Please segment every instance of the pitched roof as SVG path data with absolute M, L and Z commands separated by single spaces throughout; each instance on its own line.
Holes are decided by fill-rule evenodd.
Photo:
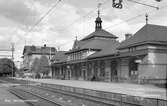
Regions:
M 90 34 L 79 41 L 76 40 L 74 43 L 72 50 L 71 50 L 65 54 L 67 54 L 77 52 L 82 50 L 89 49 L 94 50 L 95 51 L 100 53 L 97 53 L 97 56 L 104 55 L 115 52 L 116 50 L 117 45 L 116 47 L 116 45 L 120 42 L 117 42 L 116 40 L 118 37 L 103 29 L 102 28 L 102 24 L 101 26 L 102 21 L 100 17 L 99 16 L 96 18 L 95 25 L 95 31 Z M 106 49 L 111 48 L 108 50 Z M 104 49 L 106 52 L 103 51 Z M 101 52 L 100 52 L 98 51 L 102 51 Z
M 114 39 L 119 38 L 114 35 L 103 29 L 98 29 L 100 30 L 96 30 L 92 33 L 87 36 L 80 41 L 82 41 L 90 39 L 94 37 L 99 37 L 108 38 L 113 38 Z
M 97 57 L 109 55 L 113 54 L 117 52 L 117 47 L 119 46 L 119 42 L 113 39 L 112 40 L 110 39 L 92 39 L 90 40 L 84 41 L 80 41 L 78 42 L 79 46 L 79 49 L 77 49 L 67 52 L 68 53 L 76 52 L 81 50 L 88 49 L 92 49 L 97 50 L 96 53 L 93 54 L 88 57 L 88 58 L 92 58 Z
M 116 52 L 117 54 L 118 49 L 117 51 L 117 47 L 118 47 L 120 43 L 118 41 L 114 40 L 110 41 L 106 41 L 102 42 L 105 43 L 102 47 L 100 51 L 98 51 L 95 53 L 87 57 L 90 59 L 93 58 L 106 56 L 115 54 Z
M 38 46 L 31 45 L 33 46 L 24 46 L 23 55 L 26 53 L 29 54 L 51 54 L 49 53 L 54 54 L 55 54 L 56 50 L 54 47 Z
M 86 48 L 97 49 L 101 49 L 105 48 L 109 46 L 116 46 L 113 44 L 118 42 L 115 40 L 101 39 L 94 39 L 92 40 L 91 40 L 83 45 L 82 45 L 81 49 Z
M 55 55 L 53 56 L 52 60 L 56 62 L 54 63 L 65 62 L 67 59 L 67 55 L 65 55 L 66 51 L 57 51 Z
M 156 43 L 166 42 L 167 44 L 167 27 L 165 26 L 154 25 L 150 24 L 147 24 L 138 31 L 134 34 L 135 35 L 126 40 L 121 43 L 118 49 L 120 49 L 133 46 L 136 45 L 137 45 L 149 42 Z

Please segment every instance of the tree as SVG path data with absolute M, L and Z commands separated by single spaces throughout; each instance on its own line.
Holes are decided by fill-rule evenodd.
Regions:
M 15 73 L 17 69 L 14 63 L 11 59 L 6 58 L 2 58 L 1 60 L 0 58 L 0 72 L 1 76 L 4 75 L 12 75 L 12 72 L 14 76 L 14 72 Z
M 45 56 L 41 56 L 39 65 L 40 67 L 40 72 L 44 74 L 42 75 L 48 75 L 49 71 L 49 61 L 47 57 Z
M 32 64 L 32 71 L 36 73 L 39 73 L 40 71 L 40 67 L 39 69 L 40 65 L 40 60 L 37 58 L 35 58 Z

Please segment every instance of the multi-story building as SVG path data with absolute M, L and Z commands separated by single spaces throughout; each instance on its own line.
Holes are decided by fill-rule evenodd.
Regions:
M 66 54 L 67 58 L 63 64 L 60 64 L 59 62 L 54 65 L 53 67 L 58 67 L 56 68 L 52 68 L 54 69 L 53 72 L 56 71 L 63 71 L 57 73 L 64 73 L 65 75 L 65 79 L 70 79 L 87 80 L 91 80 L 92 78 L 96 78 L 97 80 L 101 80 L 105 81 L 110 80 L 104 76 L 110 74 L 106 71 L 109 69 L 104 67 L 109 67 L 108 60 L 94 60 L 88 61 L 88 60 L 90 57 L 99 56 L 109 55 L 117 52 L 116 48 L 119 46 L 119 42 L 117 40 L 118 37 L 103 29 L 102 28 L 102 21 L 99 15 L 98 16 L 95 21 L 95 31 L 83 38 L 84 39 L 78 40 L 76 39 L 72 48 L 72 49 L 64 54 L 65 56 Z M 62 68 L 57 68 L 59 67 L 64 67 Z M 59 76 L 59 74 L 56 75 Z M 64 70 L 59 70 L 62 69 Z
M 49 61 L 52 57 L 53 56 L 55 55 L 56 51 L 57 50 L 53 47 L 47 47 L 46 45 L 42 46 L 37 46 L 31 45 L 33 46 L 25 46 L 23 52 L 23 60 L 22 69 L 23 67 L 26 71 L 27 70 L 31 71 L 32 67 L 32 64 L 35 58 L 39 58 L 44 55 L 48 58 Z
M 52 65 L 53 69 L 55 72 L 54 76 L 58 76 L 63 75 L 65 79 L 89 80 L 108 81 L 108 82 L 112 81 L 117 82 L 130 82 L 141 83 L 166 84 L 167 82 L 167 27 L 158 25 L 147 24 L 134 34 L 135 35 L 126 34 L 126 40 L 120 43 L 116 40 L 117 38 L 116 36 L 102 29 L 102 19 L 98 16 L 95 22 L 95 31 L 84 38 L 80 40 L 75 40 L 72 50 L 62 54 L 62 55 L 66 56 L 66 59 L 63 58 L 61 62 L 57 62 Z

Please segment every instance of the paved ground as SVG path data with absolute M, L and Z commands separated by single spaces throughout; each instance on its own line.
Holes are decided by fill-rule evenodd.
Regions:
M 8 84 L 4 84 L 0 83 L 0 106 L 29 106 L 21 100 L 19 98 L 7 91 L 7 87 L 10 86 Z
M 45 83 L 56 84 L 64 85 L 69 86 L 83 88 L 97 90 L 110 92 L 126 94 L 136 96 L 146 97 L 153 98 L 167 99 L 167 93 L 166 95 L 167 91 L 165 88 L 159 88 L 155 86 L 151 85 L 141 85 L 137 84 L 121 83 L 115 83 L 99 82 L 84 81 L 70 80 L 65 80 L 49 79 L 25 79 L 27 80 L 39 82 Z

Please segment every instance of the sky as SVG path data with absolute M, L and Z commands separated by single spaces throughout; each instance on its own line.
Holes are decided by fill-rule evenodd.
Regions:
M 15 61 L 21 61 L 21 57 L 23 52 L 24 45 L 28 45 L 43 46 L 44 44 L 55 47 L 59 50 L 70 50 L 77 35 L 77 37 L 79 40 L 83 38 L 87 35 L 95 30 L 95 24 L 94 22 L 97 16 L 97 7 L 98 3 L 102 3 L 100 10 L 100 16 L 103 22 L 102 25 L 103 29 L 104 29 L 115 35 L 119 37 L 120 42 L 125 39 L 124 36 L 127 33 L 131 33 L 133 34 L 145 25 L 145 14 L 148 13 L 148 19 L 149 19 L 148 23 L 152 24 L 163 25 L 167 26 L 167 0 L 162 0 L 162 2 L 157 2 L 154 0 L 133 0 L 143 3 L 148 4 L 154 6 L 160 7 L 160 9 L 158 10 L 154 8 L 134 3 L 129 0 L 123 0 L 123 9 L 116 9 L 112 7 L 112 0 L 61 0 L 59 3 L 58 0 L 0 0 L 0 49 L 11 49 L 11 43 L 14 43 L 15 47 Z M 57 6 L 41 21 L 36 26 L 35 24 L 47 13 L 49 9 L 55 5 Z M 0 54 L 4 54 L 1 51 Z

